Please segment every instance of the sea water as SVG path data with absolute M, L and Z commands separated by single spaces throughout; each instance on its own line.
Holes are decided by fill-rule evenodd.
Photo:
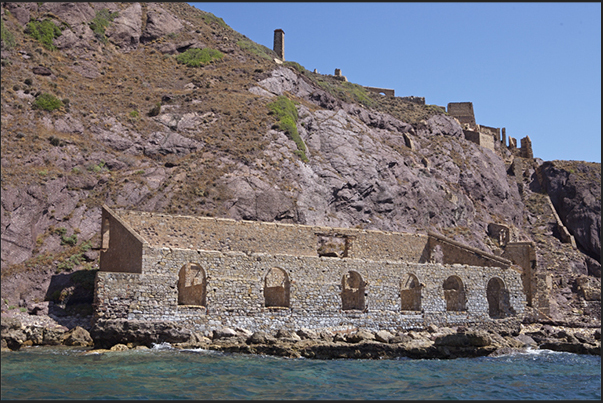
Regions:
M 152 349 L 86 355 L 82 349 L 41 347 L 2 353 L 1 399 L 199 399 L 209 400 L 232 399 L 423 399 L 435 400 L 482 399 L 601 399 L 601 357 L 531 349 L 525 353 L 489 357 L 442 360 L 438 359 L 393 359 L 375 360 L 341 359 L 329 360 L 301 359 L 221 353 L 207 350 L 180 350 L 159 344 Z

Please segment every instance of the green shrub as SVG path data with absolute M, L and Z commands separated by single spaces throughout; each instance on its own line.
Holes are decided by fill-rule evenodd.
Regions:
M 89 240 L 80 245 L 80 250 L 84 252 L 85 252 L 91 249 L 92 247 L 91 241 Z
M 55 229 L 56 233 L 61 236 L 61 245 L 65 245 L 65 244 L 73 246 L 77 244 L 77 234 L 73 234 L 72 236 L 68 237 L 66 235 L 67 230 L 63 227 L 62 227 Z
M 49 111 L 53 111 L 62 107 L 63 103 L 62 101 L 51 94 L 47 93 L 41 93 L 35 100 L 33 104 L 33 108 Z
M 139 117 L 139 112 L 136 110 L 134 110 L 129 113 L 130 118 L 134 118 L 134 119 Z
M 5 27 L 4 22 L 5 21 L 1 20 L 1 40 L 4 48 L 8 50 L 16 46 L 16 42 L 13 34 Z
M 346 102 L 357 102 L 369 107 L 373 106 L 374 102 L 365 88 L 357 84 L 338 80 L 332 77 L 324 76 L 316 74 L 305 75 L 313 81 L 313 82 L 332 95 Z
M 297 110 L 294 102 L 290 100 L 285 96 L 281 95 L 273 102 L 267 105 L 271 113 L 275 114 L 279 122 L 278 128 L 287 133 L 296 144 L 298 149 L 295 153 L 305 162 L 309 161 L 305 153 L 306 151 L 306 147 L 298 132 L 296 125 L 298 118 Z
M 56 48 L 53 44 L 53 40 L 61 35 L 61 29 L 54 24 L 51 20 L 47 19 L 40 21 L 32 21 L 28 23 L 24 32 L 40 42 L 46 49 L 51 50 L 55 50 Z
M 90 164 L 87 168 L 89 171 L 95 172 L 93 173 L 98 173 L 105 170 L 109 170 L 108 169 L 105 165 L 107 164 L 102 160 L 97 164 L 93 164 L 95 163 Z
M 221 60 L 224 55 L 219 51 L 214 49 L 206 48 L 204 49 L 189 49 L 182 53 L 177 56 L 176 59 L 178 62 L 186 65 L 190 67 L 198 67 L 203 66 L 215 60 Z
M 211 13 L 207 12 L 203 15 L 203 17 L 204 21 L 208 24 L 215 23 L 220 26 L 224 28 L 230 28 L 224 21 L 222 18 L 217 17 Z
M 58 263 L 58 264 L 55 271 L 57 273 L 59 273 L 65 270 L 71 270 L 73 267 L 73 263 L 69 261 L 65 261 Z
M 161 103 L 159 102 L 148 112 L 148 116 L 153 117 L 159 115 L 161 111 Z
M 61 236 L 61 245 L 65 245 L 66 244 L 72 246 L 76 245 L 77 243 L 77 234 L 73 234 L 73 235 L 68 237 L 64 235 Z
M 55 146 L 59 146 L 61 145 L 61 141 L 60 138 L 56 137 L 51 135 L 48 139 L 51 145 Z
M 295 68 L 298 72 L 303 73 L 307 70 L 297 62 L 290 61 L 286 61 L 283 63 L 285 66 L 289 66 Z
M 95 17 L 89 24 L 89 26 L 94 33 L 97 39 L 103 43 L 107 43 L 107 39 L 105 35 L 105 30 L 118 14 L 118 12 L 111 13 L 108 9 L 102 9 L 97 11 Z
M 253 54 L 268 60 L 273 60 L 271 59 L 277 55 L 274 52 L 265 46 L 256 43 L 248 39 L 242 39 L 237 42 L 237 45 L 242 49 L 248 51 Z

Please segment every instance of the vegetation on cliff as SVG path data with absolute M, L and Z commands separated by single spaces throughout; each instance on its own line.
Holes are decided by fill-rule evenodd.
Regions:
M 281 130 L 287 133 L 296 144 L 298 149 L 294 152 L 305 162 L 309 161 L 306 155 L 306 147 L 298 132 L 296 125 L 298 118 L 298 114 L 296 104 L 285 96 L 282 95 L 277 97 L 277 99 L 267 105 L 270 110 L 277 118 L 279 123 L 277 127 Z

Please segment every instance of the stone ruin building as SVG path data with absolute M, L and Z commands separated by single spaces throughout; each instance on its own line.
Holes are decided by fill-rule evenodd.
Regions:
M 294 330 L 302 328 L 345 330 L 356 328 L 400 330 L 423 327 L 432 324 L 442 326 L 485 322 L 522 314 L 533 299 L 531 269 L 536 266 L 533 245 L 525 242 L 510 242 L 504 226 L 492 227 L 492 233 L 499 238 L 504 252 L 498 256 L 459 243 L 436 234 L 410 234 L 378 231 L 187 216 L 111 209 L 103 205 L 102 214 L 100 269 L 95 280 L 94 319 L 134 319 L 150 321 L 175 321 L 197 331 L 209 331 L 223 326 L 268 331 L 284 328 Z
M 475 118 L 472 102 L 453 102 L 448 104 L 447 109 L 440 105 L 439 107 L 450 115 L 458 120 L 463 128 L 464 138 L 492 151 L 496 151 L 496 147 L 500 144 L 508 149 L 515 156 L 526 158 L 533 158 L 531 139 L 527 136 L 520 140 L 520 148 L 517 147 L 517 140 L 510 136 L 507 143 L 506 128 L 495 128 L 477 124 Z M 284 31 L 281 29 L 275 29 L 274 34 L 273 49 L 280 59 L 279 62 L 284 61 Z M 390 97 L 395 97 L 395 90 L 391 89 L 366 86 L 362 86 L 368 91 Z M 421 105 L 425 105 L 425 97 L 406 96 L 408 97 L 396 97 L 409 102 Z M 336 67 L 333 77 L 339 80 L 347 82 L 347 77 L 343 76 L 340 69 Z M 316 68 L 313 72 L 317 73 Z
M 516 138 L 508 137 L 509 144 L 507 145 L 506 128 L 495 128 L 477 124 L 475 118 L 472 102 L 454 102 L 447 105 L 447 113 L 458 120 L 462 127 L 464 135 L 466 139 L 491 150 L 495 152 L 495 144 L 499 143 L 509 149 L 513 155 L 525 158 L 533 158 L 533 154 L 531 142 L 529 135 L 521 139 L 520 146 L 518 150 Z
M 276 29 L 274 32 L 273 50 L 277 54 L 279 58 L 283 61 L 285 60 L 284 53 L 284 31 L 281 29 Z

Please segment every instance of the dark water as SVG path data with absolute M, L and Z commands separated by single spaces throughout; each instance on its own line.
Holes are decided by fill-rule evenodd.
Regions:
M 1 399 L 377 399 L 601 399 L 601 356 L 587 356 L 541 350 L 506 356 L 448 360 L 315 360 L 227 354 L 201 350 L 175 350 L 162 345 L 153 349 L 90 355 L 81 355 L 81 350 L 60 348 L 35 348 L 17 352 L 2 353 Z

